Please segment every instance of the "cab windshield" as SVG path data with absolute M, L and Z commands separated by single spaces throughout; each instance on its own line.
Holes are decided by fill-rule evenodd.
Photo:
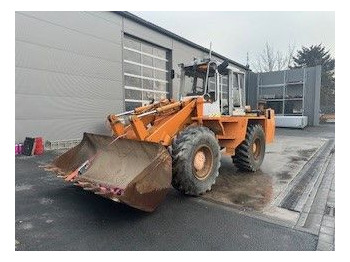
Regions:
M 198 64 L 200 65 L 196 65 L 185 67 L 183 68 L 184 72 L 183 77 L 184 77 L 183 84 L 183 91 L 182 95 L 185 96 L 193 96 L 204 95 L 205 92 L 211 91 L 215 91 L 215 70 L 211 65 L 210 67 L 208 79 L 209 87 L 206 91 L 205 84 L 205 83 L 207 72 L 208 64 Z

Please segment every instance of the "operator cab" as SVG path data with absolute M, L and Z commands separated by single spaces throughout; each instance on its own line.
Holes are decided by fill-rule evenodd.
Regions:
M 181 70 L 180 95 L 180 99 L 187 97 L 197 97 L 202 96 L 207 101 L 204 105 L 204 115 L 210 116 L 231 115 L 244 114 L 244 108 L 241 87 L 244 82 L 244 73 L 239 71 L 235 68 L 231 67 L 227 61 L 220 63 L 214 60 L 207 59 L 200 61 L 194 61 L 193 64 L 189 65 L 180 64 Z

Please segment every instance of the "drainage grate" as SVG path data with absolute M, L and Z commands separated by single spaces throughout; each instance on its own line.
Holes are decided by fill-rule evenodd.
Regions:
M 311 180 L 322 171 L 323 164 L 324 164 L 327 157 L 330 153 L 330 147 L 334 140 L 330 140 L 326 143 L 325 143 L 312 159 L 305 165 L 299 173 L 297 177 L 298 181 L 296 183 L 290 191 L 281 202 L 280 207 L 291 210 L 294 210 L 307 187 Z

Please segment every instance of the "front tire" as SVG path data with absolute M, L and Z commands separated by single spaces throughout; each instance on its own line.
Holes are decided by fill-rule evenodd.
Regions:
M 260 167 L 263 161 L 265 153 L 265 135 L 262 126 L 258 124 L 253 125 L 248 126 L 245 140 L 236 148 L 235 156 L 232 157 L 234 163 L 240 170 L 253 172 L 257 171 Z
M 209 191 L 214 183 L 219 173 L 220 161 L 220 149 L 214 133 L 205 127 L 188 127 L 180 133 L 176 139 L 174 139 L 172 146 L 173 168 L 173 173 L 172 184 L 175 189 L 185 194 L 197 196 Z

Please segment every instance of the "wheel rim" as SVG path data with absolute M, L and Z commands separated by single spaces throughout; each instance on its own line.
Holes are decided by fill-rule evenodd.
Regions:
M 212 151 L 209 147 L 205 146 L 200 146 L 196 151 L 194 155 L 193 162 L 194 171 L 194 175 L 197 179 L 202 180 L 206 179 L 209 175 L 210 175 L 213 164 L 213 155 Z
M 258 139 L 255 139 L 252 145 L 252 151 L 254 159 L 257 160 L 260 158 L 261 152 L 261 143 L 260 139 L 256 138 Z

